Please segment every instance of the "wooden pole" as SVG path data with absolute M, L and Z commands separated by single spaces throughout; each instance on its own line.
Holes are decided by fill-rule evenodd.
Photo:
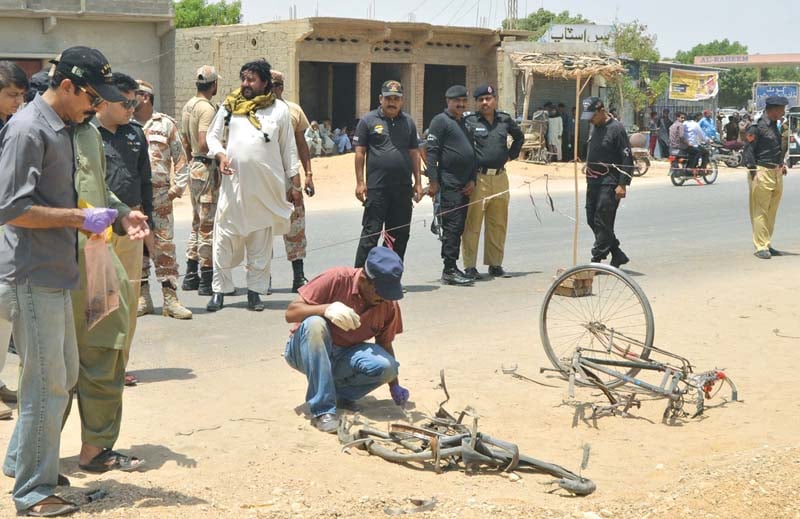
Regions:
M 573 160 L 574 168 L 574 185 L 575 207 L 575 218 L 573 238 L 573 266 L 577 265 L 578 242 L 579 222 L 579 202 L 578 179 L 578 143 L 579 121 L 580 94 L 582 89 L 581 86 L 581 77 L 579 72 L 576 77 L 575 111 L 574 124 Z
M 522 117 L 523 121 L 528 120 L 528 112 L 529 110 L 531 93 L 533 81 L 533 75 L 532 71 L 526 70 L 524 71 L 525 77 L 525 96 L 523 104 L 523 112 Z

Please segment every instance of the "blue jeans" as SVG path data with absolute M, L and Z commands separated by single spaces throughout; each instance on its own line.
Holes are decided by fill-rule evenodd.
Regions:
M 333 344 L 327 322 L 323 317 L 313 316 L 305 319 L 298 330 L 288 339 L 284 357 L 291 367 L 306 375 L 308 382 L 306 400 L 312 416 L 316 417 L 326 413 L 336 413 L 336 399 L 355 401 L 397 377 L 399 364 L 390 354 L 379 345 L 371 343 L 363 343 L 349 347 L 340 347 Z
M 10 441 L 3 467 L 4 474 L 15 478 L 13 497 L 17 510 L 24 511 L 55 492 L 59 471 L 60 439 L 63 416 L 69 399 L 69 392 L 77 382 L 79 365 L 72 307 L 69 290 L 38 287 L 23 283 L 19 284 L 0 284 L 0 319 L 11 321 L 15 343 L 21 362 L 18 396 L 19 406 L 19 418 Z

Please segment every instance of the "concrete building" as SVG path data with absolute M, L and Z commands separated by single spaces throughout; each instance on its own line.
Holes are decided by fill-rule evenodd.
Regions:
M 285 97 L 301 104 L 311 120 L 331 119 L 335 126 L 350 125 L 357 118 L 377 106 L 380 87 L 384 80 L 400 79 L 405 89 L 405 109 L 416 120 L 421 131 L 445 105 L 444 92 L 449 85 L 461 83 L 471 89 L 486 81 L 497 82 L 497 48 L 504 39 L 527 38 L 527 33 L 474 28 L 434 26 L 428 24 L 333 18 L 312 18 L 247 25 L 204 27 L 177 30 L 175 36 L 175 66 L 174 105 L 164 108 L 174 114 L 195 92 L 193 73 L 203 64 L 215 65 L 222 77 L 219 98 L 239 86 L 238 72 L 243 63 L 262 57 L 286 75 Z
M 173 15 L 170 0 L 0 0 L 0 59 L 15 61 L 30 75 L 49 66 L 48 62 L 69 46 L 84 45 L 100 49 L 110 61 L 113 70 L 127 73 L 135 77 L 146 79 L 159 88 L 162 80 L 162 69 L 171 82 L 174 75 L 173 34 Z

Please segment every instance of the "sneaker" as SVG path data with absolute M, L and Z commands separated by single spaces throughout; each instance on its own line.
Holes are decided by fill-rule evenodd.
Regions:
M 338 417 L 332 413 L 325 413 L 312 419 L 311 424 L 317 429 L 322 432 L 332 434 L 337 432 L 339 425 Z
M 618 268 L 625 264 L 626 264 L 630 261 L 626 254 L 622 250 L 618 249 L 616 251 L 612 251 L 612 255 L 610 263 L 612 267 Z
M 759 250 L 754 253 L 755 256 L 760 259 L 770 259 L 772 255 L 770 251 L 768 250 Z
M 488 270 L 490 276 L 497 277 L 505 278 L 509 278 L 512 276 L 506 272 L 503 267 L 498 265 L 499 266 L 490 266 Z
M 465 274 L 460 271 L 456 268 L 449 269 L 445 269 L 442 274 L 441 280 L 442 284 L 448 285 L 463 286 L 469 286 L 473 285 L 473 280 L 465 276 Z

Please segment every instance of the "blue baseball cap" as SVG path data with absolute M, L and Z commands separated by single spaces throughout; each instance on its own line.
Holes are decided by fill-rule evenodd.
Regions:
M 403 293 L 401 280 L 404 269 L 402 259 L 392 250 L 386 247 L 380 246 L 373 248 L 369 253 L 366 259 L 364 271 L 367 276 L 372 282 L 378 295 L 383 299 L 392 301 L 403 299 Z

